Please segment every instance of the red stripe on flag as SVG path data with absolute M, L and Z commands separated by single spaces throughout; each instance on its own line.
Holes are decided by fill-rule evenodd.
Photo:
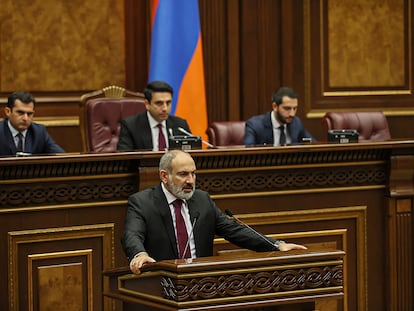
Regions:
M 152 28 L 155 21 L 155 16 L 158 8 L 159 0 L 153 0 L 152 9 L 151 22 L 151 26 Z

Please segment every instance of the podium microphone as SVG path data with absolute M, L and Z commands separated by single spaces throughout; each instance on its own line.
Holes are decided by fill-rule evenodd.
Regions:
M 186 259 L 184 258 L 190 243 L 190 239 L 191 239 L 193 235 L 194 227 L 198 218 L 199 218 L 200 214 L 198 211 L 195 211 L 194 214 L 194 218 L 191 231 L 190 232 L 190 236 L 189 234 L 188 239 L 186 245 L 184 249 L 183 254 L 181 259 Z M 191 257 L 191 254 L 190 255 Z
M 182 133 L 188 136 L 190 136 L 194 137 L 195 135 L 192 134 L 181 127 L 176 128 Z M 206 141 L 205 141 L 202 139 L 201 138 L 202 143 L 203 143 L 209 147 L 212 148 L 215 146 L 211 144 Z
M 278 248 L 277 246 L 277 242 L 275 243 L 272 242 L 265 237 L 247 224 L 235 216 L 231 210 L 227 209 L 225 209 L 225 213 L 230 217 L 249 229 L 268 243 L 274 248 Z

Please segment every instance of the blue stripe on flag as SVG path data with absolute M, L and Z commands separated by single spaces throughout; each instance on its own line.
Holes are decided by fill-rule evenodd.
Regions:
M 191 60 L 199 37 L 200 31 L 198 4 L 198 0 L 159 0 L 158 6 L 153 25 L 151 43 L 149 81 L 162 80 L 170 84 L 174 88 L 173 104 L 171 114 L 175 114 L 179 91 L 183 78 Z

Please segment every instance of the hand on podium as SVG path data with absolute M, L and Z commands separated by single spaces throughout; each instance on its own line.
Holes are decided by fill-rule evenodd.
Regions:
M 302 245 L 291 243 L 280 243 L 278 246 L 279 250 L 281 251 L 285 251 L 301 249 L 307 249 L 307 247 Z
M 135 274 L 139 275 L 141 272 L 141 270 L 140 270 L 145 263 L 149 263 L 154 262 L 156 261 L 145 252 L 143 252 L 138 254 L 131 260 L 130 265 L 130 270 Z

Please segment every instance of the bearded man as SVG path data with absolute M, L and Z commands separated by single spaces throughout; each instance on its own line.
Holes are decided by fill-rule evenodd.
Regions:
M 245 126 L 244 145 L 260 145 L 279 146 L 302 143 L 317 142 L 317 140 L 306 130 L 301 121 L 296 115 L 298 107 L 299 101 L 297 93 L 291 88 L 287 87 L 282 87 L 272 94 L 272 111 L 259 115 L 254 116 L 247 120 Z
M 220 236 L 240 247 L 262 252 L 279 250 L 284 251 L 295 249 L 307 249 L 304 246 L 273 239 L 259 235 L 247 227 L 239 224 L 224 214 L 215 204 L 207 192 L 195 189 L 196 175 L 196 165 L 190 154 L 180 150 L 172 150 L 166 152 L 160 159 L 159 168 L 160 184 L 155 187 L 130 195 L 122 240 L 122 246 L 130 262 L 130 268 L 133 273 L 139 274 L 142 266 L 146 263 L 161 260 L 203 257 L 213 255 L 213 244 L 215 236 Z

